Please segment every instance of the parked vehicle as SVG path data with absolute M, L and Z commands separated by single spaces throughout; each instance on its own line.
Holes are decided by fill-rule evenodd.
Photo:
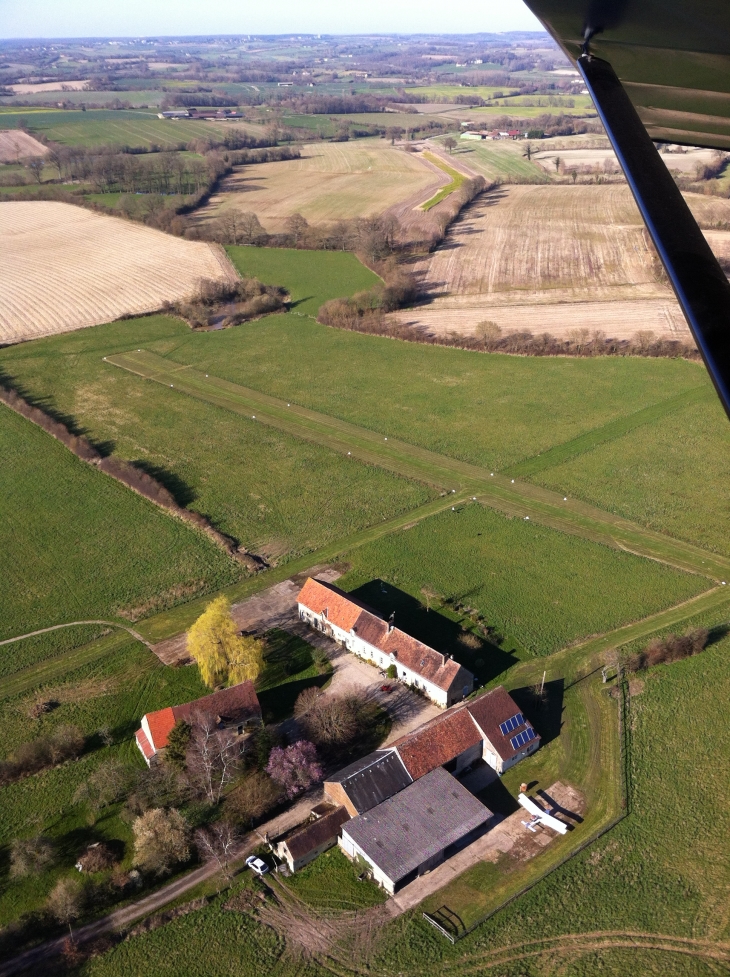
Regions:
M 261 859 L 252 855 L 247 858 L 245 863 L 248 868 L 257 875 L 262 876 L 269 872 L 269 866 Z
M 381 686 L 381 691 L 383 692 L 390 693 L 394 690 L 394 686 L 389 684 L 385 684 Z

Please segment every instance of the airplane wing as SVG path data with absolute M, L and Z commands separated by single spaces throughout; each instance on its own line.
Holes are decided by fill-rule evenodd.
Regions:
M 720 398 L 730 417 L 730 285 L 654 145 L 653 140 L 730 150 L 730 5 L 722 0 L 524 0 L 582 74 Z
M 532 815 L 539 817 L 540 822 L 562 835 L 566 834 L 567 830 L 567 825 L 563 822 L 547 813 L 528 797 L 521 792 L 518 796 L 518 803 Z

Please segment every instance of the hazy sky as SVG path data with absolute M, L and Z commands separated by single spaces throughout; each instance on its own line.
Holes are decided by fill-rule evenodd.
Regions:
M 261 33 L 279 34 L 292 32 L 340 34 L 374 32 L 485 32 L 515 30 L 539 30 L 540 25 L 521 0 L 463 0 L 449 5 L 440 0 L 314 0 L 270 0 L 266 2 L 246 0 L 66 0 L 0 0 L 0 37 L 62 37 Z

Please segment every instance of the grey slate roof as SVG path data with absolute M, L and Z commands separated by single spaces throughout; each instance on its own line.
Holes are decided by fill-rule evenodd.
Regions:
M 343 826 L 342 830 L 392 882 L 396 883 L 425 862 L 491 819 L 492 813 L 450 774 L 439 767 L 371 810 L 352 819 Z
M 339 783 L 345 791 L 359 814 L 369 810 L 405 788 L 412 782 L 396 750 L 378 750 L 344 768 L 328 778 L 330 782 Z

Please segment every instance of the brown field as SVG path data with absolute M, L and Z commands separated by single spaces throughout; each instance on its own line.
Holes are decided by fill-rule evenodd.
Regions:
M 11 163 L 34 156 L 43 156 L 48 152 L 48 148 L 23 130 L 2 130 L 0 134 L 0 163 Z
M 607 146 L 603 148 L 580 147 L 563 149 L 559 147 L 537 152 L 531 157 L 551 174 L 555 173 L 554 160 L 557 156 L 562 160 L 565 170 L 569 170 L 571 166 L 603 166 L 609 161 L 615 171 L 618 171 L 618 162 L 612 149 Z M 669 170 L 694 176 L 698 165 L 709 165 L 715 159 L 715 151 L 710 149 L 690 149 L 684 152 L 671 152 L 662 153 L 662 158 Z
M 88 89 L 90 85 L 89 80 L 77 80 L 75 81 L 36 83 L 19 83 L 8 86 L 18 95 L 33 94 L 45 92 L 83 91 Z
M 343 143 L 321 143 L 302 147 L 302 159 L 246 167 L 226 180 L 222 188 L 198 214 L 201 221 L 217 218 L 229 208 L 254 212 L 269 233 L 283 232 L 287 216 L 300 212 L 310 223 L 317 224 L 351 218 L 375 216 L 414 198 L 413 206 L 426 200 L 448 181 L 448 177 L 417 154 L 409 154 L 382 139 Z
M 398 314 L 398 318 L 437 333 L 453 331 L 469 335 L 480 321 L 488 319 L 507 329 L 525 329 L 565 336 L 573 328 L 603 329 L 610 337 L 625 338 L 647 328 L 662 336 L 686 339 L 690 336 L 670 287 L 660 276 L 638 211 L 626 185 L 614 184 L 589 186 L 551 185 L 502 187 L 480 199 L 452 229 L 442 247 L 419 263 L 417 269 L 435 297 L 429 305 Z M 718 227 L 730 222 L 730 200 L 689 194 L 686 199 L 702 224 Z M 710 230 L 705 233 L 717 255 L 730 258 L 730 231 Z
M 99 215 L 69 204 L 47 201 L 0 202 L 0 264 L 4 270 L 0 284 L 0 342 L 13 342 L 104 323 L 127 314 L 135 314 L 158 310 L 166 300 L 173 301 L 187 296 L 200 278 L 224 279 L 236 275 L 222 251 L 212 244 L 184 241 L 155 230 L 114 217 Z

